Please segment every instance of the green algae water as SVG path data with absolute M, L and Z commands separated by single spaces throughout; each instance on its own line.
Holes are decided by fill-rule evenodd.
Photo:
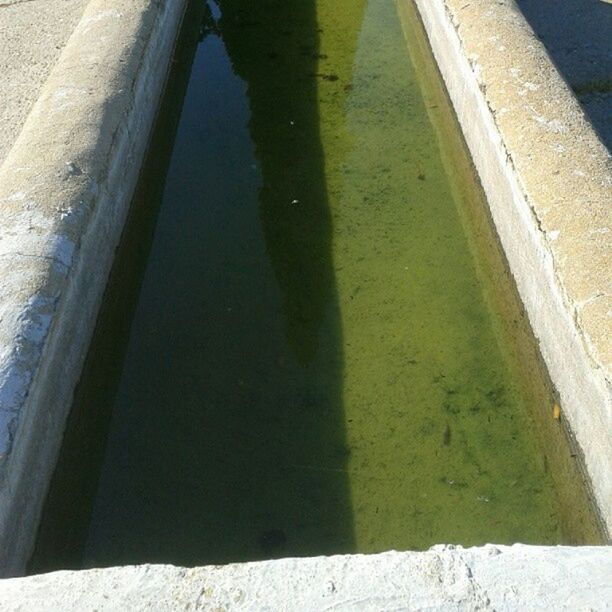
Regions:
M 486 208 L 411 4 L 402 0 L 219 0 L 218 4 L 193 3 L 187 18 L 185 52 L 178 52 L 167 98 L 99 321 L 44 514 L 31 570 L 154 562 L 194 565 L 290 556 L 426 548 L 437 543 L 582 543 L 599 541 L 597 522 L 561 424 L 550 417 L 554 398 L 485 212 Z

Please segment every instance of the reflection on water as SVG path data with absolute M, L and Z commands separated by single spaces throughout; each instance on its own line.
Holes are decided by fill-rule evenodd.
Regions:
M 160 561 L 191 565 L 284 556 L 427 547 L 438 542 L 556 542 L 581 536 L 569 532 L 530 418 L 530 398 L 496 329 L 502 313 L 495 310 L 474 261 L 476 254 L 438 149 L 437 136 L 406 49 L 394 2 L 387 0 L 221 0 L 204 11 L 200 37 L 161 199 L 161 205 L 117 383 L 100 371 L 83 379 L 76 407 L 94 404 L 101 388 L 118 389 L 100 410 L 111 415 L 101 468 L 82 476 L 98 486 L 71 509 L 86 528 L 60 563 L 86 566 Z M 39 540 L 38 567 L 51 564 L 61 533 L 53 521 L 79 489 L 63 480 L 59 469 Z M 112 335 L 116 326 L 101 328 L 98 336 Z M 160 181 L 154 172 L 144 182 Z

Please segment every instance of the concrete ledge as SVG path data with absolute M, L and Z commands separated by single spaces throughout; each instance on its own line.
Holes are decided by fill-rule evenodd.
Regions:
M 486 545 L 480 548 L 436 547 L 426 552 L 415 552 L 291 559 L 188 569 L 164 565 L 132 566 L 72 572 L 65 571 L 24 578 L 0 580 L 0 608 L 6 611 L 53 611 L 64 612 L 90 610 L 354 610 L 364 611 L 399 610 L 608 610 L 612 601 L 612 548 L 533 547 L 518 545 L 510 547 Z
M 0 574 L 13 574 L 23 571 L 35 538 L 40 513 L 61 442 L 65 421 L 91 336 L 105 284 L 135 186 L 185 4 L 184 0 L 92 0 L 50 75 L 20 135 L 0 169 L 0 423 Z
M 581 448 L 594 493 L 609 532 L 612 528 L 612 421 L 611 389 L 612 343 L 610 337 L 612 293 L 612 263 L 609 234 L 612 217 L 612 159 L 590 125 L 578 103 L 515 4 L 513 0 L 415 0 L 488 199 L 492 216 L 544 359 L 560 397 L 562 413 Z

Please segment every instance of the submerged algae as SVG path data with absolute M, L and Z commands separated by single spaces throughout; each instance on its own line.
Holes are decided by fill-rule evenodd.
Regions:
M 149 258 L 121 372 L 98 489 L 94 496 L 86 541 L 80 544 L 84 565 L 162 561 L 183 564 L 217 563 L 280 556 L 427 548 L 436 543 L 588 541 L 592 536 L 587 501 L 570 502 L 559 494 L 538 438 L 533 413 L 553 397 L 543 378 L 528 382 L 516 362 L 525 331 L 507 323 L 522 316 L 510 299 L 497 297 L 513 291 L 497 252 L 474 237 L 480 230 L 467 210 L 480 193 L 463 149 L 448 153 L 433 115 L 451 112 L 426 89 L 436 73 L 423 74 L 410 63 L 394 1 L 387 0 L 220 0 L 194 63 Z M 586 526 L 568 520 L 575 504 Z

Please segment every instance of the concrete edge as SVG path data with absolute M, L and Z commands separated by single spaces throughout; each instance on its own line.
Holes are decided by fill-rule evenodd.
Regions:
M 378 554 L 286 559 L 188 569 L 166 565 L 141 565 L 77 571 L 65 571 L 0 581 L 0 608 L 7 611 L 52 611 L 65 612 L 87 610 L 341 610 L 377 611 L 384 610 L 602 610 L 612 608 L 612 547 L 573 547 L 499 546 L 487 545 L 476 548 L 437 546 L 425 552 L 389 552 Z
M 612 217 L 612 160 L 547 53 L 512 0 L 489 1 L 485 0 L 398 0 L 416 4 L 485 191 L 494 222 L 543 357 L 560 398 L 562 412 L 583 453 L 586 468 L 599 509 L 609 534 L 612 530 L 612 420 L 610 358 L 610 308 L 612 289 L 609 234 Z
M 185 0 L 92 0 L 62 53 L 29 116 L 18 139 L 0 169 L 0 359 L 0 575 L 13 575 L 23 571 L 35 540 L 39 517 L 59 449 L 75 386 L 79 378 L 114 255 L 136 183 L 186 3 Z

